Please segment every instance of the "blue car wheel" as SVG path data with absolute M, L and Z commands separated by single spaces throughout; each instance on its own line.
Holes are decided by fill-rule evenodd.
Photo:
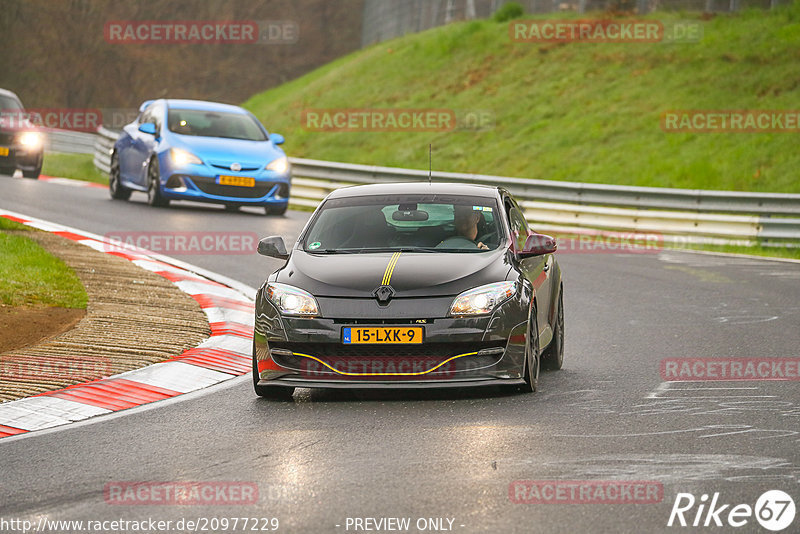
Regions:
M 157 157 L 152 156 L 148 168 L 148 186 L 147 193 L 149 205 L 155 207 L 165 207 L 169 205 L 169 199 L 165 199 L 161 193 L 160 180 L 160 174 Z

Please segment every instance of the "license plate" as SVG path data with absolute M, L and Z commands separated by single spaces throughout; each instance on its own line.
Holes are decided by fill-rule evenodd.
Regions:
M 219 185 L 228 185 L 246 187 L 255 187 L 255 179 L 251 177 L 221 175 L 219 178 Z
M 0 156 L 5 157 L 7 157 L 9 154 L 9 148 L 7 147 L 0 147 Z
M 423 341 L 424 328 L 420 327 L 345 327 L 343 330 L 343 344 L 421 344 Z

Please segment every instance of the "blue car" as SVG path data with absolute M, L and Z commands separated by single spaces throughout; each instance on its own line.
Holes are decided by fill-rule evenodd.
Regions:
M 224 204 L 228 210 L 236 210 L 242 206 L 262 206 L 267 215 L 282 215 L 287 209 L 291 182 L 289 161 L 282 149 L 277 146 L 285 141 L 281 135 L 268 132 L 252 114 L 237 106 L 203 101 L 162 99 L 142 103 L 137 120 L 125 126 L 112 151 L 109 178 L 109 189 L 112 199 L 127 200 L 133 191 L 146 192 L 150 206 L 167 206 L 171 200 L 186 200 Z

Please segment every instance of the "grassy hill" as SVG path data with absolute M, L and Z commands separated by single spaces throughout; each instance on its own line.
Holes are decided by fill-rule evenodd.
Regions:
M 428 143 L 434 143 L 434 169 L 547 179 L 652 186 L 787 192 L 800 192 L 798 133 L 666 133 L 660 128 L 660 112 L 678 109 L 729 109 L 800 110 L 800 3 L 772 11 L 750 11 L 703 20 L 704 38 L 699 43 L 671 44 L 511 43 L 506 22 L 478 21 L 459 23 L 386 42 L 348 55 L 287 84 L 253 96 L 245 104 L 269 129 L 286 135 L 288 154 L 300 157 L 427 169 Z M 487 131 L 421 132 L 317 132 L 305 130 L 301 117 L 303 110 L 325 108 L 437 108 L 492 111 L 496 125 Z M 700 19 L 698 14 L 655 14 L 656 20 Z

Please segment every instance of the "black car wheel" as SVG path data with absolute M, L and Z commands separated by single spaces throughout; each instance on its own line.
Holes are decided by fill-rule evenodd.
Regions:
M 538 382 L 540 367 L 539 340 L 537 322 L 536 323 L 537 309 L 534 302 L 528 324 L 528 334 L 526 337 L 525 360 L 523 373 L 525 381 L 525 385 L 521 386 L 522 391 L 526 393 L 536 392 L 538 389 Z
M 0 174 L 11 176 L 13 176 L 17 168 L 13 167 L 6 167 L 0 166 Z
M 160 174 L 158 166 L 157 158 L 153 156 L 148 167 L 148 189 L 147 193 L 149 205 L 155 207 L 164 207 L 169 205 L 169 200 L 163 198 L 160 189 Z
M 29 171 L 23 170 L 22 173 L 24 178 L 34 179 L 38 179 L 41 173 L 41 165 L 38 166 L 38 167 L 33 170 L 27 170 Z
M 120 180 L 120 170 L 118 156 L 116 151 L 112 153 L 110 165 L 109 178 L 109 192 L 112 199 L 121 200 L 128 200 L 133 192 L 129 189 L 121 185 Z
M 280 207 L 275 207 L 265 206 L 264 211 L 265 211 L 265 215 L 269 215 L 280 216 L 284 215 L 288 208 L 288 205 L 284 205 Z
M 562 368 L 564 355 L 564 325 L 563 302 L 563 288 L 561 288 L 559 295 L 553 339 L 543 355 L 542 362 L 543 367 L 548 370 L 558 370 Z
M 237 212 L 241 209 L 239 205 L 230 204 L 226 204 L 225 206 L 225 210 L 229 212 Z
M 287 401 L 291 399 L 294 392 L 295 387 L 271 386 L 258 386 L 259 376 L 255 354 L 255 346 L 254 344 L 253 353 L 253 382 L 255 393 L 260 397 L 273 400 L 282 400 Z

